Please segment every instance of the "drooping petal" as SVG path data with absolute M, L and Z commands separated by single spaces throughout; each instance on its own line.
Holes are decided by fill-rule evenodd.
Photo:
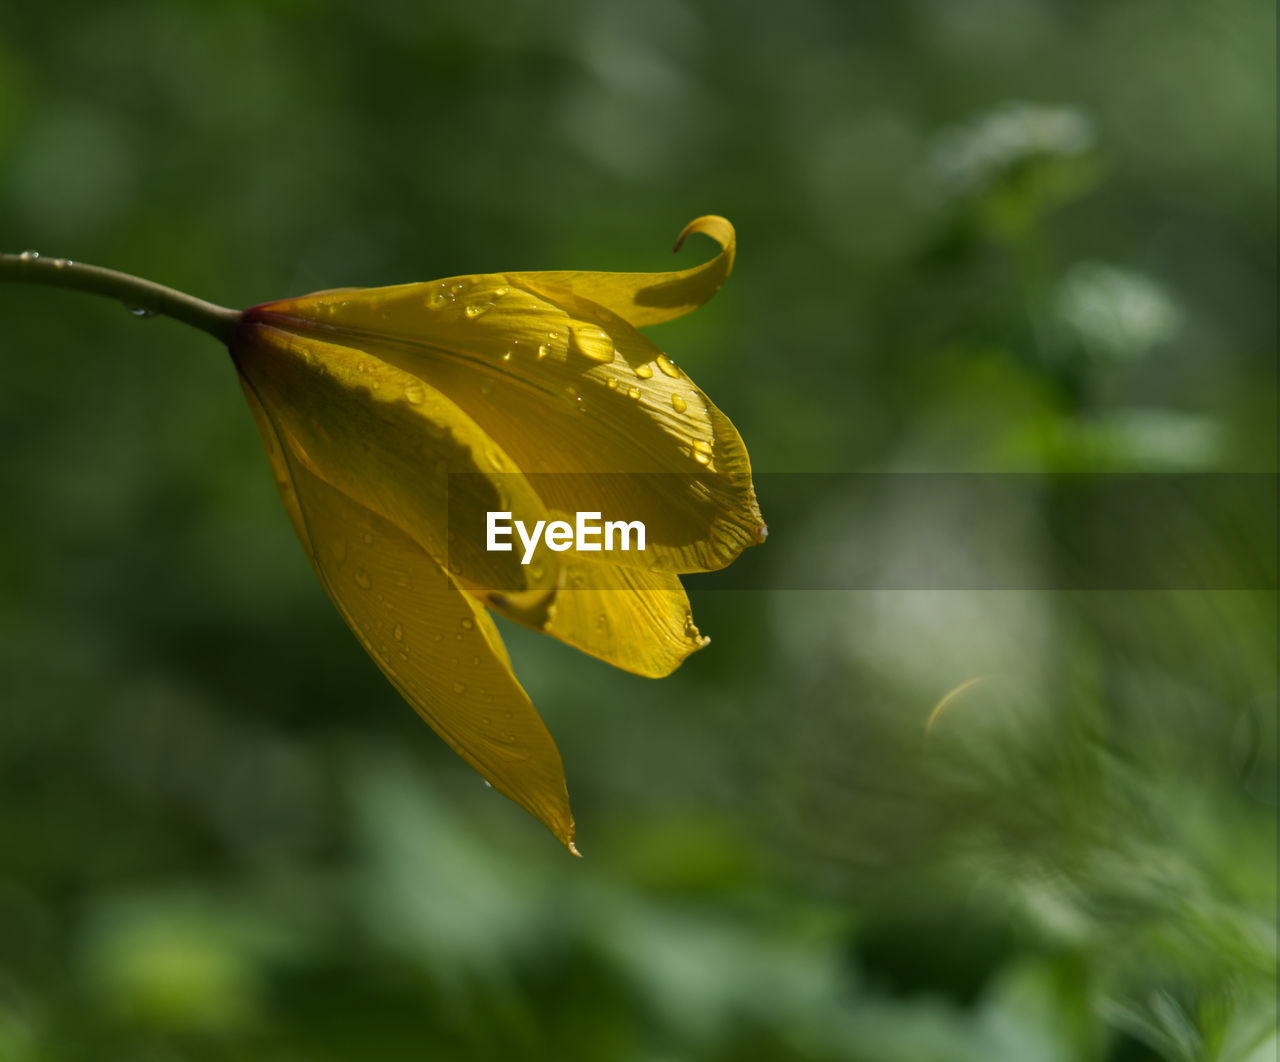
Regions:
M 521 609 L 501 594 L 482 597 L 489 606 L 511 620 L 551 636 L 612 665 L 638 675 L 659 679 L 671 673 L 692 653 L 708 643 L 693 623 L 688 598 L 677 576 L 668 573 L 571 560 L 562 567 L 562 588 L 542 606 Z
M 427 383 L 363 351 L 249 322 L 231 347 L 238 368 L 271 416 L 286 451 L 313 474 L 399 527 L 460 580 L 474 587 L 499 588 L 511 593 L 549 594 L 556 586 L 556 556 L 542 549 L 535 564 L 523 565 L 517 552 L 489 552 L 483 536 L 487 511 L 509 511 L 530 524 L 547 516 L 544 506 L 508 454 L 459 407 Z M 450 526 L 476 527 L 479 533 L 450 536 Z
M 730 563 L 745 547 L 763 539 L 764 528 L 755 499 L 746 449 L 733 425 L 675 364 L 620 316 L 578 294 L 543 283 L 537 290 L 517 283 L 517 275 L 494 274 L 421 284 L 304 297 L 255 308 L 248 315 L 265 323 L 361 347 L 448 395 L 482 430 L 508 453 L 516 454 L 547 509 L 601 512 L 604 520 L 642 520 L 648 529 L 648 549 L 643 557 L 616 557 L 618 563 L 676 572 L 712 570 Z
M 722 285 L 731 272 L 736 249 L 735 233 L 730 221 L 718 215 L 707 215 L 690 222 L 680 234 L 674 249 L 678 251 L 688 236 L 703 232 L 721 244 L 721 252 L 705 263 L 685 270 L 660 273 L 617 273 L 578 271 L 542 271 L 507 274 L 514 284 L 537 291 L 547 288 L 566 290 L 601 306 L 637 327 L 661 323 L 689 313 L 709 300 Z
M 559 753 L 541 718 L 512 674 L 506 652 L 488 614 L 450 580 L 437 562 L 403 531 L 310 472 L 281 441 L 272 418 L 246 380 L 245 390 L 294 528 L 323 585 L 354 634 L 394 686 L 437 733 L 494 787 L 542 822 L 573 852 L 574 827 Z

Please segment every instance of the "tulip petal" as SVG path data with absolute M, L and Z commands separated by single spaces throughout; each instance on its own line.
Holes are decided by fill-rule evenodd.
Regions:
M 674 574 L 571 560 L 562 569 L 563 587 L 542 607 L 522 610 L 501 594 L 489 594 L 481 599 L 508 619 L 546 634 L 621 669 L 644 677 L 661 678 L 673 672 L 690 654 L 709 643 L 693 624 L 688 598 L 678 578 Z
M 541 501 L 506 452 L 452 401 L 421 380 L 363 351 L 249 322 L 231 345 L 237 366 L 270 414 L 289 456 L 345 494 L 407 532 L 429 555 L 446 564 L 455 577 L 471 586 L 502 589 L 514 593 L 552 593 L 557 581 L 555 556 L 541 549 L 534 564 L 522 565 L 518 553 L 486 551 L 483 534 L 450 536 L 450 526 L 484 528 L 487 510 L 509 511 L 531 524 L 548 516 Z
M 574 829 L 560 755 L 544 724 L 513 675 L 503 644 L 489 616 L 451 581 L 438 563 L 402 530 L 316 476 L 281 443 L 275 425 L 247 380 L 244 387 L 295 530 L 323 585 L 349 627 L 392 684 L 434 730 L 494 788 L 524 808 L 574 852 Z
M 708 301 L 723 284 L 731 272 L 736 250 L 735 232 L 730 222 L 719 215 L 707 215 L 690 222 L 677 239 L 674 250 L 678 251 L 687 237 L 695 233 L 704 233 L 720 243 L 721 252 L 704 264 L 684 270 L 660 273 L 616 273 L 581 271 L 543 271 L 507 274 L 514 284 L 536 290 L 548 287 L 566 290 L 601 306 L 637 327 L 661 323 L 687 314 Z
M 601 512 L 604 520 L 641 520 L 649 532 L 644 556 L 615 556 L 617 563 L 673 572 L 705 571 L 723 567 L 764 535 L 744 444 L 733 425 L 673 362 L 621 317 L 567 289 L 521 287 L 513 276 L 497 274 L 347 293 L 323 294 L 271 304 L 247 312 L 254 320 L 358 346 L 448 395 L 482 431 L 507 453 L 520 455 L 521 466 L 548 510 Z

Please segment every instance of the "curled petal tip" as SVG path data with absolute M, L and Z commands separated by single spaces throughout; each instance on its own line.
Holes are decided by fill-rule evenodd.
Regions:
M 689 235 L 699 232 L 709 235 L 723 248 L 730 248 L 735 243 L 735 233 L 732 224 L 724 217 L 717 215 L 705 215 L 691 221 L 682 231 L 678 237 L 673 247 L 673 253 L 678 252 Z

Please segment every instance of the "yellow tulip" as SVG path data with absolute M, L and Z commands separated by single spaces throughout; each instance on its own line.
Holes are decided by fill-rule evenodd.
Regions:
M 2 256 L 0 277 L 56 284 L 127 298 L 131 305 L 193 323 L 227 342 L 295 531 L 321 582 L 357 638 L 406 700 L 490 784 L 538 818 L 575 854 L 573 823 L 559 750 L 514 675 L 490 610 L 629 671 L 654 678 L 668 674 L 706 642 L 695 627 L 678 574 L 721 568 L 766 534 L 755 499 L 746 449 L 732 424 L 669 358 L 636 330 L 689 313 L 716 292 L 733 267 L 734 231 L 726 219 L 708 215 L 689 224 L 675 244 L 700 231 L 720 243 L 720 253 L 701 266 L 667 273 L 534 272 L 478 275 L 374 289 L 344 289 L 274 302 L 236 313 L 113 271 L 30 255 Z M 499 509 L 531 526 L 577 511 L 646 525 L 643 553 L 540 550 L 529 565 L 518 552 L 488 551 L 483 534 L 485 514 Z

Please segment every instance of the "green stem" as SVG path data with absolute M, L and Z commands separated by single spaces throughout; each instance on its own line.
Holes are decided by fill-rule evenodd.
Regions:
M 30 251 L 20 254 L 0 254 L 0 282 L 34 283 L 83 291 L 118 299 L 139 316 L 164 315 L 203 330 L 224 343 L 228 343 L 241 316 L 240 312 L 221 307 L 178 291 L 126 273 L 58 258 L 46 258 Z

